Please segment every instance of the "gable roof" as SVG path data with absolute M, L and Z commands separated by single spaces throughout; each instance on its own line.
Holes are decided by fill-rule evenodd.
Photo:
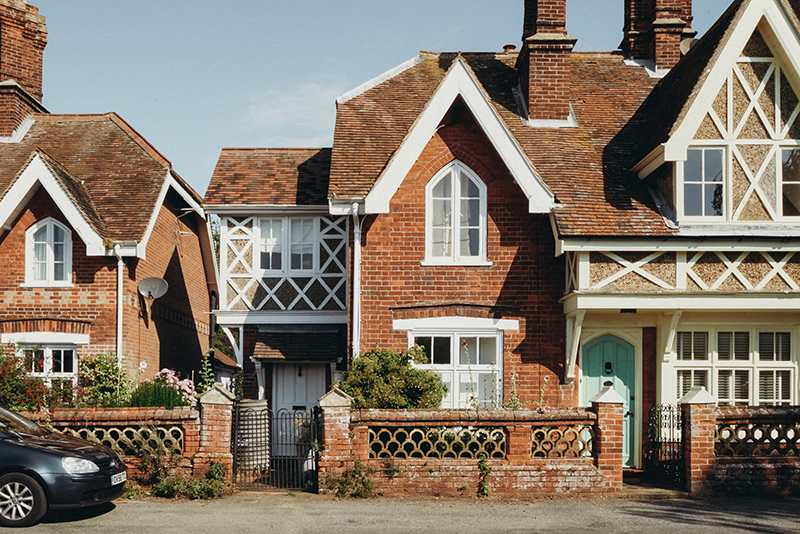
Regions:
M 221 153 L 205 195 L 205 205 L 223 208 L 240 205 L 255 206 L 327 206 L 331 156 L 331 148 L 224 148 Z
M 19 141 L 0 144 L 0 202 L 11 202 L 8 194 L 25 174 L 25 170 L 38 156 L 76 210 L 97 235 L 121 242 L 146 242 L 167 187 L 173 187 L 190 203 L 199 207 L 202 198 L 171 170 L 171 163 L 130 126 L 115 113 L 101 115 L 63 115 L 33 114 L 30 126 Z
M 643 67 L 626 64 L 619 53 L 572 53 L 571 102 L 578 126 L 573 128 L 533 127 L 526 125 L 518 109 L 515 93 L 518 86 L 518 74 L 515 68 L 517 54 L 513 52 L 493 54 L 423 53 L 419 63 L 338 105 L 331 166 L 331 198 L 365 198 L 387 168 L 442 83 L 457 57 L 461 57 L 502 124 L 522 151 L 558 204 L 553 210 L 558 233 L 562 235 L 663 235 L 672 233 L 656 210 L 650 194 L 630 170 L 636 132 L 624 128 L 655 85 Z

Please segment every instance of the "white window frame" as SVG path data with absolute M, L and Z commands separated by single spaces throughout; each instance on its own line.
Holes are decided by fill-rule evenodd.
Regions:
M 45 383 L 49 388 L 52 384 L 53 380 L 67 380 L 71 381 L 73 387 L 77 386 L 79 359 L 76 345 L 68 344 L 55 344 L 51 345 L 18 345 L 16 351 L 17 357 L 23 359 L 27 358 L 29 352 L 35 352 L 42 351 L 43 359 L 43 371 L 37 372 L 32 366 L 28 371 L 28 375 L 34 377 L 42 378 Z M 53 370 L 53 351 L 72 351 L 72 372 L 57 372 Z
M 25 279 L 24 287 L 73 287 L 72 280 L 72 232 L 67 226 L 53 218 L 49 217 L 37 222 L 26 230 Z M 41 228 L 46 228 L 45 254 L 46 273 L 44 281 L 36 279 L 36 262 L 34 236 Z M 56 226 L 64 233 L 65 239 L 63 243 L 64 249 L 64 280 L 55 279 L 54 236 Z
M 500 407 L 503 399 L 503 362 L 504 350 L 502 330 L 469 330 L 447 331 L 432 329 L 418 329 L 408 332 L 408 346 L 412 347 L 415 343 L 416 338 L 422 337 L 437 338 L 450 338 L 450 364 L 438 364 L 430 363 L 416 366 L 421 369 L 433 370 L 448 385 L 448 392 L 441 404 L 441 408 L 471 408 L 478 407 L 485 408 Z M 480 364 L 479 353 L 475 356 L 478 363 L 460 364 L 461 341 L 468 338 L 476 338 L 476 345 L 480 347 L 480 339 L 495 339 L 495 361 L 490 364 Z M 493 374 L 493 397 L 484 399 L 476 398 L 479 393 L 479 382 L 481 375 Z M 461 382 L 468 384 L 463 392 L 460 387 Z M 430 362 L 433 355 L 427 354 Z
M 455 160 L 438 171 L 426 186 L 425 227 L 425 258 L 421 265 L 491 265 L 487 258 L 487 188 L 483 181 L 466 165 L 462 162 Z M 466 179 L 472 181 L 477 185 L 479 192 L 479 233 L 478 256 L 461 256 L 460 251 L 460 242 L 461 182 Z M 452 173 L 453 181 L 451 189 L 451 219 L 450 223 L 451 241 L 451 253 L 447 256 L 433 256 L 433 190 L 439 182 Z
M 273 217 L 265 216 L 258 218 L 258 231 L 256 251 L 253 261 L 253 271 L 265 275 L 295 275 L 299 276 L 317 274 L 319 270 L 320 228 L 320 221 L 318 217 L 310 216 L 299 216 L 285 217 L 277 216 Z M 312 244 L 312 268 L 292 268 L 291 262 L 292 250 L 297 243 L 292 242 L 292 228 L 294 224 L 301 224 L 308 220 L 312 226 L 313 237 L 311 242 L 306 244 Z M 281 221 L 281 234 L 279 238 L 274 238 L 281 248 L 281 265 L 280 269 L 263 268 L 261 264 L 261 255 L 267 246 L 263 232 L 267 226 L 265 221 Z
M 798 377 L 797 350 L 798 337 L 796 328 L 783 324 L 755 326 L 737 324 L 719 326 L 689 325 L 678 327 L 676 339 L 676 351 L 680 349 L 680 337 L 686 332 L 708 332 L 708 356 L 704 359 L 682 360 L 676 352 L 674 370 L 674 381 L 678 398 L 681 398 L 681 371 L 691 371 L 695 374 L 705 372 L 706 389 L 716 398 L 721 405 L 728 404 L 767 405 L 777 404 L 794 405 L 798 403 L 797 383 Z M 782 399 L 777 402 L 761 402 L 760 381 L 760 372 L 788 371 L 791 384 L 789 399 Z M 767 360 L 761 358 L 760 347 L 760 333 L 788 333 L 790 338 L 789 360 Z M 749 359 L 719 359 L 719 333 L 749 333 Z M 748 398 L 735 398 L 734 374 L 738 372 L 748 372 Z M 731 396 L 721 396 L 719 390 L 720 380 L 720 371 L 731 371 Z
M 723 222 L 729 220 L 730 216 L 730 208 L 732 200 L 732 191 L 730 181 L 730 159 L 728 147 L 718 144 L 707 145 L 701 144 L 693 145 L 687 148 L 687 160 L 680 162 L 679 166 L 681 179 L 679 188 L 679 193 L 681 200 L 681 204 L 680 209 L 681 219 L 685 221 Z M 722 155 L 722 172 L 723 174 L 721 182 L 723 207 L 721 215 L 686 215 L 686 186 L 699 184 L 703 190 L 706 184 L 716 183 L 703 180 L 696 182 L 687 182 L 685 178 L 686 168 L 689 152 L 694 151 L 702 151 L 703 156 L 702 159 L 705 160 L 705 151 L 716 150 L 721 151 Z

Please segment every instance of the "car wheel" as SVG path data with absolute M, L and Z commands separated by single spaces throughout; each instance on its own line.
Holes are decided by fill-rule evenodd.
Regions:
M 32 477 L 19 473 L 11 473 L 0 477 L 0 525 L 11 527 L 29 526 L 40 520 L 46 511 L 46 497 L 40 485 Z

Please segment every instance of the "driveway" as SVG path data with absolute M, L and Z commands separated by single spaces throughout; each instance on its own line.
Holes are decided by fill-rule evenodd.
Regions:
M 232 497 L 215 501 L 190 501 L 178 502 L 157 500 L 119 501 L 94 510 L 62 512 L 48 515 L 43 522 L 25 532 L 60 533 L 156 532 L 161 533 L 212 532 L 249 533 L 408 533 L 530 532 L 565 533 L 583 532 L 614 533 L 624 532 L 715 533 L 723 532 L 756 533 L 800 533 L 800 499 L 737 498 L 700 501 L 683 499 L 675 500 L 638 501 L 629 499 L 559 500 L 528 502 L 513 502 L 506 500 L 451 499 L 439 498 L 343 500 L 309 494 L 263 493 L 242 492 Z

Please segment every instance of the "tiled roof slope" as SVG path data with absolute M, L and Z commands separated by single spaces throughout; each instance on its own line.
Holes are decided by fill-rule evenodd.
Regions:
M 221 153 L 205 196 L 205 205 L 299 205 L 304 206 L 327 205 L 329 176 L 331 159 L 331 149 L 327 148 L 225 148 Z
M 636 134 L 631 127 L 624 128 L 655 85 L 643 67 L 625 65 L 621 55 L 613 53 L 573 53 L 572 58 L 572 80 L 571 101 L 579 126 L 575 128 L 534 128 L 523 124 L 512 92 L 518 83 L 515 67 L 516 53 L 462 54 L 505 125 L 515 137 L 561 205 L 556 210 L 557 229 L 562 236 L 593 235 L 656 235 L 672 233 L 656 210 L 646 188 L 630 170 L 634 163 L 631 158 Z M 419 64 L 343 103 L 338 106 L 331 167 L 331 196 L 359 198 L 366 195 L 444 78 L 456 55 L 423 53 Z
M 0 198 L 4 196 L 31 156 L 37 151 L 46 155 L 43 159 L 83 214 L 101 235 L 120 241 L 141 241 L 151 217 L 157 208 L 158 197 L 167 177 L 171 163 L 115 113 L 100 115 L 64 115 L 34 114 L 32 125 L 20 143 L 5 143 L 0 146 Z M 176 178 L 196 201 L 201 202 L 201 198 L 180 178 Z

